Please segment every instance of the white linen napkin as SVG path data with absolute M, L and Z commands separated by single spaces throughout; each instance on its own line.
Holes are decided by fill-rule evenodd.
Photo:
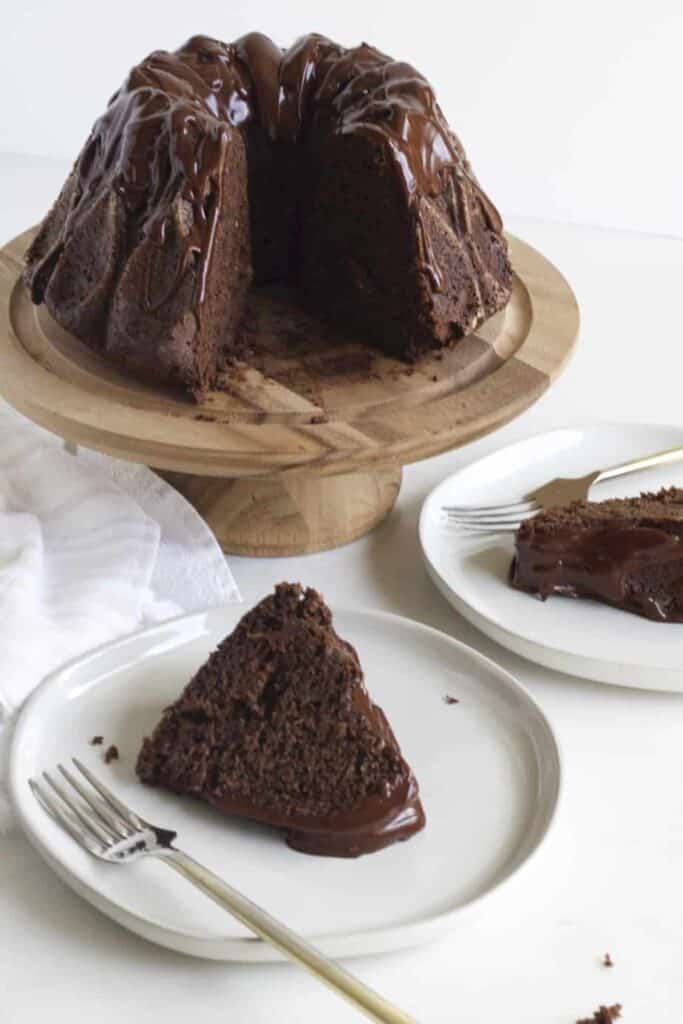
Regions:
M 188 502 L 149 469 L 81 449 L 74 455 L 65 452 L 61 440 L 32 424 L 0 402 L 0 832 L 13 820 L 6 793 L 7 759 L 12 722 L 24 700 L 45 675 L 70 658 L 148 623 L 240 598 L 234 579 L 212 533 Z

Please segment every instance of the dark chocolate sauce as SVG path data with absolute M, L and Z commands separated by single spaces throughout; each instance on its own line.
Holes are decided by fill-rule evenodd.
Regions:
M 257 118 L 274 142 L 278 137 L 279 113 L 280 102 L 279 75 L 283 52 L 267 37 L 259 33 L 249 33 L 236 42 L 233 49 L 238 61 L 243 65 L 246 80 L 252 82 L 254 97 L 254 107 L 251 111 L 251 118 Z
M 346 811 L 333 813 L 326 817 L 297 814 L 284 814 L 264 809 L 255 814 L 253 805 L 228 797 L 221 799 L 209 797 L 209 802 L 224 813 L 240 815 L 286 831 L 288 845 L 301 852 L 322 856 L 355 857 L 376 851 L 394 842 L 408 838 L 425 826 L 425 817 L 414 778 L 410 776 L 408 780 L 402 783 L 389 793 L 368 797 L 358 806 Z
M 547 531 L 530 529 L 519 533 L 516 545 L 516 555 L 511 572 L 511 582 L 518 588 L 529 591 L 544 599 L 553 594 L 575 597 L 592 597 L 612 605 L 623 607 L 659 621 L 683 621 L 683 606 L 671 599 L 672 595 L 639 584 L 639 573 L 680 562 L 680 580 L 678 586 L 683 588 L 683 543 L 677 534 L 650 526 L 631 525 L 627 523 L 574 528 L 559 526 Z

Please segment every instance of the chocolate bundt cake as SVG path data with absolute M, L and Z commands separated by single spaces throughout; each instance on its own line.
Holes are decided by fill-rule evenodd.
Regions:
M 234 631 L 218 647 L 163 716 L 150 738 L 144 740 L 136 765 L 142 782 L 203 799 L 221 812 L 244 816 L 285 830 L 290 847 L 308 853 L 349 857 L 372 852 L 423 829 L 425 821 L 416 781 L 401 752 L 384 713 L 369 699 L 356 651 L 333 631 L 332 614 L 316 591 L 284 583 L 244 616 Z
M 213 384 L 220 364 L 244 355 L 239 327 L 250 282 L 289 281 L 299 286 L 303 299 L 324 316 L 355 327 L 360 335 L 396 357 L 411 361 L 470 332 L 508 302 L 512 279 L 500 217 L 477 183 L 458 140 L 450 130 L 428 82 L 408 64 L 397 62 L 365 44 L 348 51 L 318 34 L 304 37 L 284 53 L 265 36 L 254 32 L 229 45 L 198 35 L 174 53 L 156 51 L 134 68 L 93 129 L 67 181 L 26 255 L 26 280 L 34 302 L 43 303 L 62 326 L 130 372 L 146 379 L 179 384 L 199 397 Z
M 683 622 L 683 489 L 669 488 L 635 498 L 576 503 L 542 513 L 522 524 L 516 536 L 516 548 L 511 570 L 512 585 L 544 599 L 553 594 L 574 597 L 588 597 L 660 622 Z

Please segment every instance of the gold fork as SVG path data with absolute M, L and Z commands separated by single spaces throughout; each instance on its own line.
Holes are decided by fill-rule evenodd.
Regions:
M 601 482 L 649 468 L 675 462 L 683 459 L 683 447 L 676 447 L 589 473 L 584 476 L 575 478 L 556 478 L 526 494 L 521 500 L 512 503 L 482 506 L 452 505 L 442 506 L 442 510 L 448 521 L 474 532 L 515 532 L 523 520 L 533 517 L 541 511 L 554 507 L 563 506 L 575 501 L 586 500 L 592 486 Z
M 42 772 L 42 780 L 29 779 L 29 785 L 36 799 L 47 813 L 89 854 L 110 864 L 125 865 L 146 856 L 156 857 L 178 873 L 216 903 L 246 925 L 251 931 L 310 972 L 350 1002 L 368 1018 L 380 1024 L 417 1024 L 414 1018 L 397 1008 L 220 878 L 174 845 L 177 833 L 151 824 L 127 807 L 78 759 L 72 758 L 72 769 L 58 764 L 59 781 L 47 772 Z

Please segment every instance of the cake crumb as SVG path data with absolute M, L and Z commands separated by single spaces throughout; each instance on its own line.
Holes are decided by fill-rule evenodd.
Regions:
M 94 735 L 90 741 L 90 744 L 94 746 L 101 745 L 103 742 L 103 735 Z
M 611 1006 L 602 1005 L 594 1012 L 592 1017 L 579 1020 L 575 1024 L 611 1024 L 621 1016 L 622 1005 L 618 1003 Z
M 613 961 L 609 952 L 604 954 L 603 962 L 603 966 L 610 968 L 614 966 Z
M 119 753 L 118 748 L 113 744 L 106 749 L 104 756 L 104 760 L 107 765 L 114 761 L 119 759 Z
M 451 705 L 458 704 L 460 700 L 448 694 L 443 697 L 443 699 L 446 704 Z

